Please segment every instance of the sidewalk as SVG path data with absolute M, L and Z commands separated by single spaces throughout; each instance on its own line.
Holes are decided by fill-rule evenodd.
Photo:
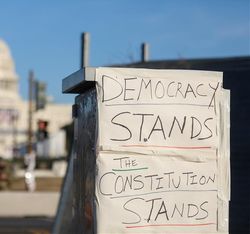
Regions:
M 11 192 L 0 192 L 0 217 L 16 217 L 21 216 L 19 217 L 30 216 L 43 216 L 52 217 L 56 215 L 57 206 L 60 196 L 60 192 L 32 192 L 34 193 L 26 192 Z

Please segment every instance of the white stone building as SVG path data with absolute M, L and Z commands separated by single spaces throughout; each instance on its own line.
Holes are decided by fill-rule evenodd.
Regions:
M 13 148 L 22 143 L 27 142 L 28 136 L 27 137 L 28 123 L 28 101 L 22 99 L 18 91 L 18 84 L 19 80 L 15 70 L 15 66 L 8 45 L 4 41 L 0 39 L 0 157 L 5 158 L 11 158 L 13 155 Z M 33 129 L 35 134 L 37 127 L 37 121 L 40 119 L 49 121 L 49 131 L 51 137 L 58 132 L 62 126 L 68 124 L 72 121 L 71 114 L 71 105 L 67 104 L 62 104 L 48 103 L 45 109 L 35 112 L 33 116 Z

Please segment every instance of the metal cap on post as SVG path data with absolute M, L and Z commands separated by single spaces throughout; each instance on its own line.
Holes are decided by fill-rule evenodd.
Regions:
M 149 59 L 149 44 L 147 43 L 142 43 L 141 48 L 141 62 L 147 62 Z
M 83 34 L 82 32 L 81 39 L 81 65 L 80 69 L 81 68 L 89 66 L 89 37 L 90 39 L 89 33 L 85 32 Z

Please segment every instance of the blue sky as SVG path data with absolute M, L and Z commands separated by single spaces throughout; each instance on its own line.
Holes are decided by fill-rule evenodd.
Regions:
M 37 79 L 47 82 L 49 95 L 53 96 L 56 102 L 73 102 L 73 96 L 61 94 L 61 82 L 63 78 L 79 69 L 80 63 L 80 36 L 82 32 L 89 32 L 91 40 L 90 49 L 90 66 L 103 66 L 111 64 L 119 64 L 139 61 L 140 55 L 140 46 L 142 42 L 150 43 L 150 60 L 169 59 L 241 56 L 250 55 L 250 0 L 190 0 L 186 1 L 174 0 L 158 0 L 152 1 L 140 0 L 52 0 L 0 0 L 0 37 L 9 44 L 16 66 L 16 70 L 20 78 L 20 92 L 23 98 L 27 98 L 27 78 L 29 70 L 33 69 Z

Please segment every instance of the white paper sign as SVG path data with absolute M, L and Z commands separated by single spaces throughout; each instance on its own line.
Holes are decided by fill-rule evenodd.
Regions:
M 98 153 L 96 163 L 97 168 L 96 179 L 96 213 L 97 233 L 222 233 L 228 233 L 229 167 L 229 146 L 228 133 L 229 94 L 222 89 L 222 73 L 218 72 L 195 71 L 132 69 L 108 68 L 98 68 L 96 72 L 98 108 Z
M 217 147 L 218 143 L 217 132 L 216 133 L 218 117 L 217 112 L 222 80 L 221 73 L 213 72 L 213 73 L 197 71 L 171 71 L 128 69 L 104 69 L 97 70 L 96 79 L 98 83 L 99 111 L 100 115 L 99 142 L 100 146 L 106 146 L 135 147 L 133 146 L 152 148 L 194 148 L 192 147 L 204 148 Z
M 98 157 L 98 175 L 96 179 L 96 190 L 98 202 L 100 201 L 98 209 L 98 233 L 105 233 L 117 233 L 117 227 L 119 227 L 119 233 L 132 233 L 136 232 L 157 233 L 163 233 L 163 229 L 177 233 L 181 231 L 195 233 L 200 233 L 202 229 L 205 232 L 217 230 L 217 166 L 215 161 L 204 163 L 185 162 L 171 161 L 168 156 L 156 157 L 152 155 L 137 155 L 109 153 L 101 153 Z

